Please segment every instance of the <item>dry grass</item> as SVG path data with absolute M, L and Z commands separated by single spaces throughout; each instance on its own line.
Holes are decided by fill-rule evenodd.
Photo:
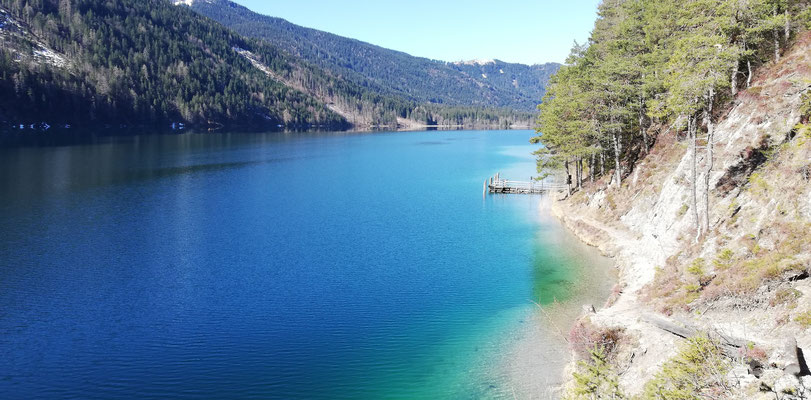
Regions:
M 773 231 L 771 236 L 783 238 L 774 244 L 773 248 L 768 249 L 760 245 L 755 235 L 746 235 L 737 242 L 746 250 L 738 255 L 727 249 L 721 249 L 709 263 L 700 257 L 684 263 L 680 258 L 671 258 L 666 266 L 657 270 L 653 283 L 646 288 L 644 299 L 653 304 L 658 311 L 668 315 L 678 311 L 688 312 L 697 309 L 699 305 L 728 297 L 736 297 L 749 300 L 749 304 L 757 304 L 755 298 L 759 288 L 771 285 L 775 286 L 804 271 L 808 268 L 804 260 L 798 259 L 796 255 L 811 252 L 807 237 L 811 229 L 811 224 L 806 223 L 782 221 L 776 223 L 768 228 Z M 795 291 L 786 289 L 777 290 L 769 303 L 773 306 L 789 305 L 799 297 Z
M 725 358 L 719 345 L 705 336 L 698 336 L 689 339 L 680 346 L 680 350 L 676 357 L 666 362 L 660 371 L 656 373 L 652 380 L 647 383 L 641 398 L 646 399 L 678 399 L 725 398 L 731 393 L 727 384 L 726 375 L 730 367 L 729 360 Z
M 613 286 L 611 293 L 606 301 L 604 307 L 607 308 L 613 306 L 617 301 L 623 292 L 624 290 L 624 286 L 618 283 Z
M 777 290 L 772 298 L 769 302 L 770 306 L 774 307 L 782 305 L 792 308 L 796 307 L 798 299 L 802 296 L 802 292 L 799 291 L 793 288 L 783 288 Z
M 795 316 L 794 321 L 800 324 L 803 328 L 807 328 L 811 327 L 811 311 L 805 311 Z
M 767 351 L 764 349 L 751 343 L 746 346 L 741 348 L 742 354 L 742 358 L 747 362 L 751 361 L 755 361 L 762 364 L 767 362 L 769 357 Z
M 585 361 L 590 359 L 595 349 L 600 350 L 608 361 L 612 361 L 616 350 L 624 334 L 624 330 L 620 328 L 601 327 L 593 324 L 588 318 L 581 318 L 572 328 L 568 337 L 569 346 L 579 359 Z
M 801 213 L 802 200 L 808 192 L 807 175 L 811 178 L 811 139 L 811 128 L 807 132 L 801 127 L 780 146 L 765 146 L 766 141 L 771 142 L 767 135 L 763 135 L 759 149 L 766 161 L 751 172 L 746 171 L 734 185 L 746 185 L 742 193 L 734 197 L 722 211 L 726 214 L 707 238 L 715 241 L 718 251 L 703 260 L 697 256 L 707 249 L 705 245 L 687 245 L 692 236 L 687 232 L 684 236 L 685 248 L 676 256 L 670 258 L 665 265 L 657 270 L 654 280 L 643 292 L 643 298 L 664 314 L 694 311 L 702 305 L 724 298 L 735 298 L 734 304 L 753 306 L 763 305 L 792 307 L 796 299 L 796 292 L 780 289 L 782 283 L 811 267 L 807 262 L 807 257 L 811 252 L 811 225 Z M 769 299 L 755 294 L 764 287 L 771 294 Z M 685 214 L 688 210 L 683 207 L 676 214 Z M 742 231 L 743 225 L 755 232 Z

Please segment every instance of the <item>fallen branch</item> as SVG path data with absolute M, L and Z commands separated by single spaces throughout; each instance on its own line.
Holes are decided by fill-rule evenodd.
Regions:
M 664 331 L 685 339 L 704 334 L 709 336 L 720 344 L 727 355 L 731 357 L 735 357 L 740 355 L 740 349 L 746 347 L 751 342 L 715 331 L 709 332 L 703 331 L 684 323 L 680 324 L 656 315 L 651 314 L 647 314 L 642 316 L 642 320 Z

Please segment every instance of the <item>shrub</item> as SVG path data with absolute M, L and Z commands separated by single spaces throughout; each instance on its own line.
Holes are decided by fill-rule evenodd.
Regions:
M 803 328 L 807 328 L 811 326 L 811 311 L 806 311 L 797 315 L 794 319 L 794 321 L 800 324 Z
M 608 206 L 610 210 L 615 210 L 617 207 L 615 199 L 613 193 L 607 192 L 605 199 Z
M 613 286 L 611 293 L 606 302 L 604 306 L 605 307 L 610 307 L 616 303 L 620 296 L 623 292 L 624 286 L 618 283 Z
M 684 289 L 689 293 L 696 293 L 700 291 L 701 290 L 701 286 L 697 284 L 688 284 L 684 286 Z
M 704 267 L 704 258 L 696 258 L 692 263 L 687 269 L 687 272 L 697 277 L 701 277 L 705 274 Z
M 794 128 L 797 133 L 795 137 L 797 138 L 797 146 L 800 147 L 804 146 L 808 140 L 811 140 L 811 123 L 807 123 L 803 124 L 797 124 Z
M 777 291 L 774 296 L 770 301 L 770 305 L 773 306 L 788 304 L 789 306 L 796 305 L 796 300 L 803 295 L 801 292 L 795 289 L 791 288 L 784 288 Z
M 761 363 L 765 363 L 768 359 L 768 355 L 764 348 L 757 346 L 751 342 L 749 342 L 744 348 L 741 348 L 743 358 L 747 361 L 756 361 Z
M 623 330 L 619 328 L 611 328 L 599 327 L 595 325 L 587 318 L 577 322 L 572 328 L 569 334 L 569 344 L 575 354 L 582 360 L 588 360 L 592 355 L 594 349 L 599 349 L 605 357 L 611 358 L 623 334 Z
M 686 204 L 682 204 L 682 205 L 678 211 L 677 213 L 677 217 L 681 217 L 684 216 L 689 209 L 689 206 Z
M 717 256 L 715 260 L 713 261 L 713 265 L 717 268 L 722 270 L 726 269 L 730 266 L 734 253 L 729 249 L 723 249 Z
M 755 98 L 760 97 L 762 90 L 762 86 L 753 86 L 745 90 L 745 93 L 753 98 Z
M 591 357 L 590 362 L 578 361 L 578 372 L 573 372 L 574 384 L 569 393 L 564 396 L 564 399 L 578 400 L 583 399 L 593 400 L 598 399 L 624 399 L 625 395 L 621 391 L 619 387 L 619 380 L 618 375 L 608 360 L 603 350 L 596 348 L 591 351 Z
M 729 362 L 725 359 L 719 346 L 712 340 L 704 336 L 698 336 L 689 339 L 680 346 L 679 354 L 665 363 L 662 368 L 645 386 L 642 398 L 647 399 L 681 399 L 720 398 L 729 391 L 725 385 L 725 376 L 729 369 Z
M 802 102 L 800 106 L 800 112 L 802 116 L 803 121 L 806 122 L 811 118 L 811 92 L 806 92 L 802 97 Z
M 811 30 L 811 8 L 807 8 L 809 9 L 806 9 L 798 15 L 797 19 L 806 27 L 804 28 Z
M 768 193 L 769 187 L 768 182 L 764 179 L 760 173 L 754 173 L 749 177 L 749 182 L 751 190 L 755 193 L 764 194 Z
M 655 275 L 653 283 L 647 287 L 645 294 L 645 300 L 657 303 L 656 310 L 670 316 L 676 307 L 680 307 L 682 303 L 674 299 L 682 297 L 685 292 L 683 291 L 684 283 L 681 279 L 681 275 L 677 268 L 672 265 L 676 262 L 668 259 L 668 265 L 664 268 L 660 267 L 656 267 Z
M 774 243 L 765 248 L 758 245 L 758 237 L 753 234 L 748 234 L 741 238 L 740 244 L 749 249 L 748 255 L 741 251 L 739 255 L 727 248 L 721 249 L 712 259 L 711 264 L 699 257 L 686 264 L 678 255 L 670 257 L 665 267 L 657 268 L 653 281 L 644 290 L 643 299 L 653 305 L 656 310 L 668 316 L 678 311 L 691 312 L 697 305 L 727 297 L 732 297 L 742 300 L 755 295 L 762 286 L 786 281 L 804 272 L 807 268 L 801 259 L 797 259 L 796 255 L 811 252 L 811 245 L 806 238 L 811 228 L 810 223 L 779 220 L 763 228 L 765 237 L 777 238 Z M 785 289 L 766 300 L 773 306 L 785 304 L 792 308 L 799 293 Z M 759 296 L 756 301 L 750 301 L 743 303 L 751 305 L 761 301 Z M 712 265 L 711 272 L 706 266 Z

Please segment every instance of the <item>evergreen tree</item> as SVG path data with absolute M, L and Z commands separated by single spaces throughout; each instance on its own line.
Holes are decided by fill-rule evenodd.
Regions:
M 586 46 L 576 46 L 567 64 L 550 81 L 536 126 L 539 135 L 535 141 L 545 145 L 539 153 L 539 169 L 560 166 L 575 162 L 578 179 L 582 157 L 589 155 L 589 175 L 610 175 L 615 186 L 619 186 L 624 175 L 631 170 L 641 151 L 645 153 L 656 138 L 649 135 L 647 129 L 653 120 L 686 132 L 691 158 L 691 209 L 698 237 L 709 229 L 709 180 L 713 167 L 714 136 L 717 110 L 738 93 L 742 66 L 746 67 L 746 86 L 750 86 L 753 67 L 770 60 L 779 61 L 781 49 L 789 44 L 794 31 L 807 28 L 811 17 L 808 0 L 606 0 L 601 3 L 595 27 Z M 613 171 L 605 171 L 604 158 L 613 159 Z M 707 150 L 701 159 L 697 150 L 702 146 Z M 699 207 L 699 193 L 703 201 Z

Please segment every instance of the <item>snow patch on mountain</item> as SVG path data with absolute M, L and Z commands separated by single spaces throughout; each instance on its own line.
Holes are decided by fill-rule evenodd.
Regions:
M 243 57 L 250 61 L 253 66 L 261 71 L 273 79 L 280 81 L 280 80 L 271 70 L 271 69 L 261 62 L 255 54 L 248 50 L 237 47 L 233 47 L 233 50 Z M 180 1 L 186 1 L 191 2 L 194 0 L 177 0 Z
M 36 63 L 47 64 L 60 68 L 64 68 L 70 65 L 65 56 L 51 49 L 31 32 L 26 25 L 17 20 L 6 10 L 0 7 L 0 42 L 4 48 L 11 50 L 15 55 L 15 61 L 20 62 L 26 59 L 33 59 Z
M 43 46 L 33 51 L 34 58 L 43 62 L 60 68 L 64 68 L 69 64 L 66 58 L 60 54 L 57 53 L 49 48 Z
M 176 5 L 185 5 L 190 7 L 197 3 L 204 2 L 202 3 L 214 4 L 214 0 L 174 0 L 173 4 Z
M 496 60 L 492 59 L 473 59 L 475 60 L 461 61 L 454 63 L 457 65 L 478 65 L 482 66 L 490 64 L 496 64 Z

